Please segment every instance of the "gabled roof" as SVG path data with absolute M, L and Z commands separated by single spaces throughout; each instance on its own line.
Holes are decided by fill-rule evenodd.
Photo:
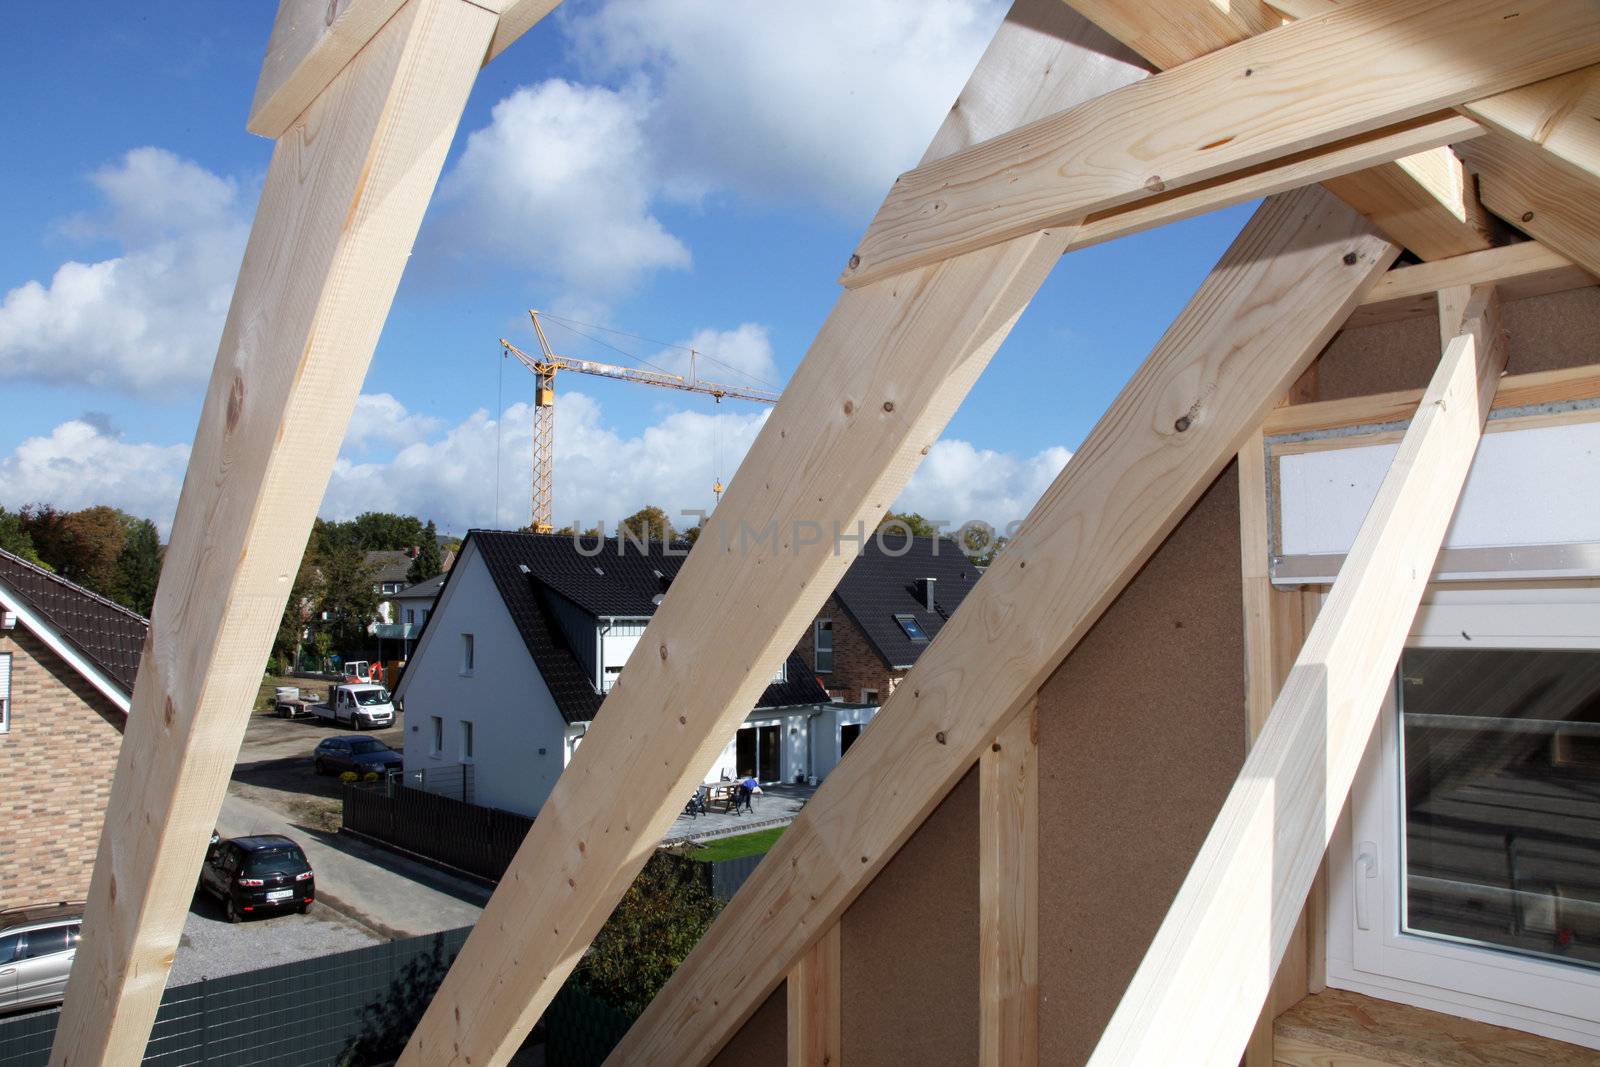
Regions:
M 592 617 L 652 617 L 656 606 L 654 600 L 677 573 L 688 546 L 649 542 L 642 552 L 632 541 L 620 545 L 614 538 L 599 546 L 585 540 L 582 553 L 571 537 L 563 535 L 470 530 L 461 550 L 475 544 L 492 580 L 564 719 L 569 723 L 594 720 L 605 698 L 596 690 L 587 671 L 567 645 L 544 597 L 559 596 Z M 798 655 L 789 657 L 785 681 L 768 685 L 756 707 L 778 707 L 827 703 L 829 697 Z M 423 628 L 432 625 L 440 613 L 434 611 Z
M 411 598 L 436 598 L 441 591 L 448 575 L 441 574 L 410 586 L 390 595 L 392 599 Z
M 915 537 L 908 542 L 891 533 L 868 539 L 861 555 L 853 562 L 836 589 L 835 596 L 888 666 L 897 669 L 909 668 L 971 591 L 982 572 L 961 550 L 955 540 Z M 929 641 L 913 641 L 895 616 L 911 616 Z M 927 609 L 921 584 L 924 578 L 935 578 L 934 610 Z
M 365 563 L 375 568 L 374 580 L 381 583 L 404 582 L 409 581 L 408 574 L 413 558 L 404 550 L 370 550 L 365 553 Z
M 80 656 L 121 691 L 124 703 L 131 694 L 149 627 L 147 619 L 105 598 L 5 551 L 0 549 L 0 585 L 55 632 Z

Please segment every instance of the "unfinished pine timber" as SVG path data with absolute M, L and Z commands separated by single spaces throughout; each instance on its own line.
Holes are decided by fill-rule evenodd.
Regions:
M 840 278 L 850 287 L 1002 240 L 1414 118 L 1594 63 L 1600 58 L 1600 22 L 1588 0 L 1458 0 L 1450 5 L 1423 0 L 1360 0 L 1327 17 L 1288 24 L 900 176 Z M 1506 33 L 1507 16 L 1517 19 L 1518 33 Z M 1418 39 L 1434 43 L 1432 47 L 1400 47 Z M 1360 78 L 1338 76 L 1358 69 Z
M 1456 336 L 1446 351 L 1344 564 L 1232 792 L 1089 1062 L 1092 1067 L 1185 1064 L 1221 1066 L 1238 1062 L 1326 849 L 1472 461 L 1505 359 L 1492 288 L 1474 291 Z
M 840 925 L 835 925 L 809 949 L 789 974 L 787 981 L 787 1067 L 840 1067 L 842 1055 L 842 968 Z
M 1268 437 L 1362 427 L 1381 427 L 1410 421 L 1423 397 L 1425 390 L 1415 389 L 1303 404 L 1276 409 L 1268 416 L 1263 428 Z M 1600 398 L 1600 364 L 1505 376 L 1501 379 L 1491 410 L 1502 410 Z
M 1463 111 L 1497 131 L 1535 145 L 1554 159 L 1592 177 L 1600 177 L 1600 67 L 1591 67 L 1464 106 Z
M 1322 177 L 1324 186 L 1374 222 L 1386 234 L 1425 260 L 1451 257 L 1490 247 L 1489 222 L 1471 187 L 1459 157 L 1440 145 L 1418 145 L 1415 151 L 1384 157 L 1393 160 L 1343 175 L 1332 174 Z M 1259 0 L 1241 0 L 1224 5 L 1208 0 L 1066 0 L 1072 6 L 1162 69 L 1169 69 L 1278 26 L 1284 18 Z
M 1270 199 L 1258 211 L 957 613 L 953 615 L 852 748 L 613 1053 L 609 1064 L 704 1064 L 776 986 L 795 959 L 836 920 L 1047 679 L 1338 328 L 1359 297 L 1400 251 L 1346 206 L 1314 187 Z
M 50 1062 L 77 1065 L 137 1062 L 146 1042 L 278 621 L 367 366 L 494 25 L 494 16 L 461 0 L 409 0 L 277 143 L 229 310 L 178 507 L 94 868 L 84 926 Z
M 1498 133 L 1482 138 L 1479 144 L 1463 149 L 1469 163 L 1478 170 L 1480 195 L 1487 207 L 1592 274 L 1600 275 L 1600 178 L 1574 167 L 1525 140 Z
M 1253 745 L 1265 723 L 1304 639 L 1302 595 L 1298 590 L 1279 590 L 1272 586 L 1269 573 L 1270 533 L 1265 436 L 1258 430 L 1238 453 L 1239 503 L 1247 741 Z M 1245 1067 L 1273 1067 L 1273 1019 L 1308 993 L 1308 931 L 1321 916 L 1308 913 L 1295 929 L 1272 984 L 1272 990 L 1258 1018 L 1245 1053 Z
M 281 0 L 247 123 L 249 131 L 272 139 L 282 136 L 302 113 L 401 8 L 404 0 Z M 560 0 L 464 0 L 499 16 L 490 45 L 481 61 L 486 64 L 560 4 Z
M 863 536 L 875 526 L 1065 247 L 1069 233 L 1042 232 L 842 296 L 730 484 L 707 533 L 692 550 L 596 721 L 548 800 L 403 1054 L 402 1064 L 503 1064 L 520 1044 L 703 776 L 847 568 L 851 553 L 836 549 L 834 536 Z M 998 129 L 963 124 L 963 132 L 984 137 L 1058 108 L 1148 75 L 1119 44 L 1057 3 L 1019 2 L 1007 26 L 1048 26 L 1062 43 L 1051 62 L 1067 64 L 1067 74 L 1046 73 L 1047 93 L 1016 92 L 1016 112 L 992 111 Z M 984 54 L 968 91 L 996 77 L 1009 86 L 1034 66 L 1013 66 L 1009 49 L 1028 34 L 1009 34 Z M 941 141 L 958 149 L 960 132 Z
M 1596 277 L 1538 241 L 1524 241 L 1443 260 L 1393 269 L 1368 293 L 1345 327 L 1352 328 L 1436 314 L 1436 291 L 1455 285 L 1495 284 L 1501 304 L 1596 284 Z
M 979 909 L 980 1067 L 1036 1067 L 1039 1061 L 1038 976 L 1038 899 L 1039 853 L 1038 725 L 1036 704 L 1030 702 L 1006 724 L 979 758 Z

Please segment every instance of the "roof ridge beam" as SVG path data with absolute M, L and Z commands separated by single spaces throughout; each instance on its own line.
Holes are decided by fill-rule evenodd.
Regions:
M 1299 152 L 1600 62 L 1600 25 L 1589 6 L 1565 0 L 1460 0 L 1447 6 L 1425 0 L 1362 0 L 1321 18 L 1286 25 L 901 175 L 840 277 L 850 287 L 1045 227 L 1075 223 L 1088 215 Z M 1358 65 L 1365 74 L 1328 87 L 1339 69 Z M 1401 47 L 1418 39 L 1434 43 L 1428 48 Z

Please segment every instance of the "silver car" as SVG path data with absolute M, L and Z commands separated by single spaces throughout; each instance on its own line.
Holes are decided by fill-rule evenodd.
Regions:
M 0 1012 L 56 1005 L 63 1000 L 68 976 L 79 940 L 84 907 L 83 902 L 66 902 L 0 911 Z

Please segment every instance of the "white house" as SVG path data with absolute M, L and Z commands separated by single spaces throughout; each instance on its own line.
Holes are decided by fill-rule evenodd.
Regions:
M 526 814 L 536 814 L 593 721 L 681 563 L 686 547 L 615 540 L 582 546 L 567 536 L 471 531 L 443 585 L 396 692 L 405 713 L 405 768 L 413 785 L 456 793 L 469 775 L 473 802 Z M 765 783 L 801 781 L 828 773 L 855 732 L 877 709 L 835 705 L 798 655 L 791 655 L 707 776 L 709 781 L 753 775 Z

